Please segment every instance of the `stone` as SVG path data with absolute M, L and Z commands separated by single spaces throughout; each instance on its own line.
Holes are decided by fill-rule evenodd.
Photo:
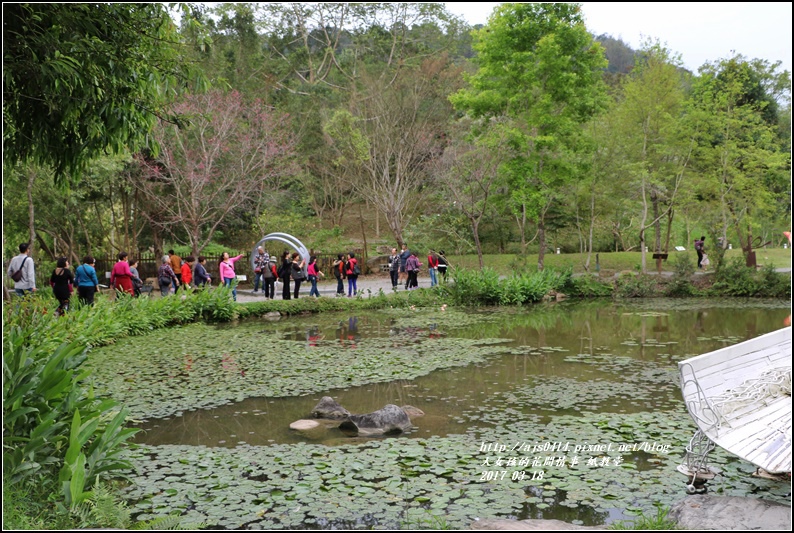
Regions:
M 791 517 L 791 507 L 777 502 L 749 497 L 727 497 L 706 494 L 688 496 L 674 505 L 669 512 L 669 517 L 677 522 L 682 529 L 702 530 L 778 530 L 791 531 L 792 526 Z
M 315 429 L 321 425 L 317 421 L 313 420 L 306 419 L 302 419 L 294 422 L 289 425 L 290 429 L 301 431 L 305 431 Z
M 606 527 L 594 526 L 580 526 L 571 524 L 563 521 L 551 519 L 534 519 L 520 520 L 498 519 L 484 519 L 473 521 L 469 529 L 474 530 L 509 530 L 514 531 L 529 530 L 545 531 L 564 530 L 603 530 L 607 529 Z
M 422 410 L 416 407 L 410 405 L 406 405 L 401 407 L 406 413 L 410 418 L 414 418 L 423 416 L 426 414 Z
M 280 312 L 276 311 L 272 311 L 265 314 L 264 317 L 266 320 L 273 321 L 280 320 L 281 316 Z
M 347 420 L 343 421 L 338 428 L 343 431 L 360 435 L 377 435 L 402 432 L 410 429 L 412 425 L 409 417 L 403 409 L 393 404 L 388 404 L 383 408 L 372 413 L 360 415 L 350 415 Z
M 347 418 L 351 413 L 330 397 L 324 396 L 316 406 L 312 410 L 311 414 L 314 418 L 337 419 Z

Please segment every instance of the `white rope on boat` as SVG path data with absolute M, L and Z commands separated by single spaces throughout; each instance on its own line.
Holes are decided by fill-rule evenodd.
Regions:
M 717 417 L 714 425 L 718 430 L 723 423 L 729 425 L 732 415 L 737 412 L 745 413 L 769 404 L 770 402 L 783 396 L 791 396 L 792 392 L 791 380 L 792 372 L 792 366 L 775 368 L 764 371 L 756 377 L 747 380 L 737 387 L 725 391 L 721 394 L 715 396 L 710 399 L 712 408 Z

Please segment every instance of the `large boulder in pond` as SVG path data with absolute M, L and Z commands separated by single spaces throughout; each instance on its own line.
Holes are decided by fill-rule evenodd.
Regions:
M 412 427 L 410 419 L 403 409 L 393 404 L 389 404 L 379 410 L 368 414 L 358 415 L 351 415 L 338 426 L 342 431 L 365 436 L 404 432 Z
M 326 396 L 321 398 L 320 402 L 312 409 L 311 416 L 316 418 L 333 419 L 342 419 L 348 417 L 351 413 L 330 397 Z

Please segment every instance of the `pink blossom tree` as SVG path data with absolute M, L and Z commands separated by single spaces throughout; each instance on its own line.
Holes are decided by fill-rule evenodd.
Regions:
M 144 213 L 152 223 L 166 229 L 178 239 L 185 236 L 195 256 L 207 245 L 224 220 L 236 209 L 252 205 L 255 197 L 268 189 L 268 185 L 280 177 L 294 172 L 295 141 L 288 125 L 288 117 L 257 101 L 247 103 L 238 92 L 213 91 L 205 94 L 189 95 L 176 105 L 173 113 L 186 119 L 178 125 L 160 122 L 152 133 L 161 150 L 155 158 L 138 156 L 143 172 L 136 184 L 145 195 L 149 204 Z

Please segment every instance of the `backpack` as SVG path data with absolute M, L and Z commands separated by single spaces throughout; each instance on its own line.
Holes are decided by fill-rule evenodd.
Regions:
M 360 275 L 361 271 L 357 261 L 353 266 L 352 273 L 354 275 Z
M 11 277 L 14 282 L 18 282 L 22 280 L 23 274 L 23 268 L 25 263 L 28 258 L 28 256 L 26 256 L 23 260 L 18 270 L 17 270 L 11 274 Z

